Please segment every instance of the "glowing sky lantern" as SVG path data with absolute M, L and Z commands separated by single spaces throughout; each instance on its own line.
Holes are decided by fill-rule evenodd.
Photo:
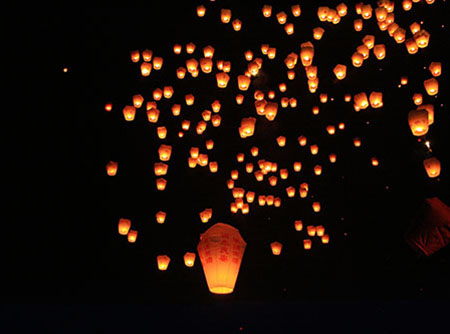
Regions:
M 250 117 L 248 118 L 243 118 L 241 121 L 241 125 L 239 129 L 240 136 L 241 138 L 245 138 L 249 137 L 253 135 L 255 130 L 256 118 Z
M 197 249 L 206 279 L 209 290 L 215 294 L 228 294 L 233 292 L 246 246 L 245 242 L 237 229 L 228 224 L 218 223 L 208 229 L 205 233 L 201 234 L 200 240 Z
M 206 13 L 206 9 L 204 5 L 199 5 L 199 7 L 198 5 L 196 9 L 197 13 L 197 16 L 200 17 L 204 17 Z
M 221 9 L 221 22 L 226 24 L 230 22 L 232 14 L 230 9 Z
M 431 158 L 426 159 L 422 162 L 429 178 L 435 178 L 439 176 L 441 171 L 441 165 L 440 161 L 436 158 L 435 157 L 431 157 Z
M 273 242 L 269 245 L 271 246 L 272 254 L 275 255 L 280 255 L 281 253 L 281 252 L 283 245 L 281 243 L 277 242 Z
M 130 229 L 128 232 L 127 237 L 128 242 L 131 243 L 135 243 L 137 239 L 138 233 L 138 232 L 139 231 L 135 230 Z
M 136 63 L 139 62 L 140 58 L 140 54 L 138 50 L 134 50 L 130 52 L 130 55 L 132 62 Z
M 187 252 L 186 252 L 183 258 L 184 262 L 186 267 L 193 267 L 195 262 L 196 255 L 195 253 Z
M 439 90 L 439 85 L 438 81 L 434 78 L 429 79 L 424 81 L 424 86 L 426 91 L 428 95 L 432 96 L 437 94 Z
M 157 265 L 158 269 L 162 271 L 166 271 L 168 268 L 170 261 L 171 260 L 169 256 L 165 255 L 158 255 L 157 258 Z
M 121 235 L 127 235 L 131 227 L 131 220 L 123 218 L 120 218 L 118 224 L 118 233 Z
M 414 136 L 420 136 L 425 135 L 428 131 L 428 114 L 427 110 L 423 109 L 419 109 L 417 110 L 413 110 L 409 112 L 408 117 L 408 122 L 411 130 Z
M 118 166 L 118 162 L 110 161 L 106 164 L 106 171 L 108 176 L 115 176 L 117 174 Z
M 338 65 L 337 64 L 333 70 L 333 71 L 337 79 L 340 80 L 344 79 L 346 76 L 347 67 L 345 65 L 339 64 Z
M 127 121 L 133 121 L 135 117 L 136 112 L 136 108 L 133 106 L 125 106 L 123 110 L 124 119 Z

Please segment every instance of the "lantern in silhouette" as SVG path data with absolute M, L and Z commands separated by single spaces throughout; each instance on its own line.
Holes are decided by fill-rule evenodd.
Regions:
M 221 19 L 222 23 L 226 23 L 225 24 L 230 22 L 232 14 L 230 9 L 221 9 Z
M 429 66 L 429 68 L 428 68 L 431 74 L 435 77 L 441 76 L 442 66 L 440 62 L 432 62 Z
M 408 117 L 408 122 L 411 130 L 414 136 L 420 136 L 425 135 L 428 131 L 429 124 L 428 121 L 429 117 L 428 116 L 428 111 L 424 109 L 420 109 L 416 110 L 413 110 L 409 112 Z
M 162 211 L 160 211 L 156 213 L 156 222 L 160 224 L 163 224 L 165 221 L 166 217 L 166 213 Z
M 281 253 L 281 252 L 283 245 L 281 243 L 277 242 L 273 242 L 270 244 L 273 255 L 280 255 Z
M 108 176 L 115 176 L 117 174 L 118 166 L 118 162 L 110 161 L 106 164 L 106 171 Z
M 227 224 L 217 223 L 211 227 L 201 235 L 197 249 L 210 292 L 217 294 L 228 294 L 233 292 L 239 271 L 246 244 L 242 237 L 237 229 Z
M 130 52 L 130 54 L 132 62 L 136 63 L 139 62 L 140 58 L 140 54 L 138 50 L 134 50 Z
M 133 121 L 135 117 L 136 112 L 136 108 L 132 106 L 125 106 L 123 110 L 123 114 L 126 121 Z
M 159 270 L 163 271 L 167 270 L 168 267 L 170 262 L 170 257 L 166 255 L 158 255 L 157 258 L 157 266 Z
M 118 224 L 118 231 L 120 235 L 127 235 L 131 227 L 131 220 L 123 218 L 120 218 Z
M 135 243 L 137 238 L 138 232 L 139 231 L 135 230 L 130 229 L 127 235 L 128 242 L 131 243 Z
M 345 78 L 346 77 L 346 73 L 347 67 L 345 65 L 339 64 L 337 65 L 336 65 L 333 71 L 337 79 L 341 80 Z
M 441 169 L 441 165 L 440 161 L 436 158 L 435 157 L 431 157 L 431 158 L 426 159 L 422 162 L 429 178 L 435 178 L 439 176 L 440 174 Z
M 434 78 L 429 79 L 424 81 L 424 86 L 426 91 L 428 95 L 433 96 L 437 94 L 439 90 L 439 85 L 438 81 Z

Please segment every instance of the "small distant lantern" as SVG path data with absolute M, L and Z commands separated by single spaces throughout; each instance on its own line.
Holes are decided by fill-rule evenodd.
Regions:
M 171 156 L 172 150 L 172 146 L 163 144 L 159 147 L 158 151 L 160 160 L 163 161 L 169 161 Z
M 131 220 L 123 218 L 120 218 L 118 224 L 118 233 L 121 235 L 127 235 L 131 227 Z
M 307 239 L 303 240 L 304 249 L 306 250 L 310 250 L 312 245 L 312 243 L 310 239 Z
M 157 266 L 159 270 L 163 271 L 167 270 L 170 262 L 170 257 L 166 255 L 158 255 L 157 258 Z
M 127 235 L 128 242 L 131 243 L 135 243 L 137 239 L 138 233 L 138 232 L 139 231 L 130 229 Z
M 329 160 L 331 163 L 335 163 L 337 159 L 337 157 L 335 153 L 331 153 L 330 155 L 329 153 Z
M 230 22 L 232 14 L 230 9 L 221 9 L 221 21 L 226 24 Z
M 168 165 L 164 163 L 157 162 L 155 163 L 154 164 L 154 172 L 155 176 L 163 176 L 167 174 L 168 169 Z
M 267 18 L 271 16 L 272 14 L 272 6 L 268 5 L 264 5 L 262 9 L 263 16 Z
M 431 157 L 431 158 L 426 159 L 423 161 L 424 167 L 426 171 L 429 178 L 435 178 L 439 176 L 440 174 L 441 169 L 441 165 L 440 161 L 436 158 L 435 157 Z
M 198 5 L 196 9 L 197 11 L 197 16 L 200 17 L 204 17 L 206 12 L 206 9 L 204 5 L 199 5 L 199 7 Z
M 329 242 L 329 236 L 328 234 L 324 234 L 321 238 L 322 243 L 324 244 L 328 244 Z
M 157 134 L 159 139 L 165 139 L 167 135 L 167 128 L 164 126 L 162 126 L 157 128 Z
M 362 30 L 363 26 L 363 20 L 361 19 L 355 19 L 354 22 L 353 27 L 354 25 L 354 30 L 358 32 Z
M 186 267 L 193 267 L 195 262 L 196 255 L 195 253 L 187 252 L 186 253 L 183 258 Z
M 429 66 L 429 68 L 428 68 L 431 74 L 435 77 L 441 76 L 442 66 L 440 62 L 432 62 Z
M 434 78 L 429 79 L 424 81 L 424 86 L 426 91 L 428 95 L 433 96 L 437 94 L 439 90 L 439 85 L 438 81 Z
M 160 211 L 156 213 L 156 222 L 160 224 L 163 224 L 165 221 L 166 217 L 166 213 L 162 211 Z
M 376 167 L 377 166 L 379 165 L 379 162 L 378 158 L 374 157 L 373 158 L 372 156 L 371 161 L 372 166 Z
M 156 181 L 156 187 L 158 191 L 164 191 L 166 187 L 167 183 L 167 181 L 163 178 L 158 178 Z
M 161 57 L 154 57 L 153 60 L 153 69 L 156 70 L 160 70 L 162 68 L 163 62 L 163 58 Z
M 218 163 L 216 162 L 211 161 L 210 163 L 209 161 L 209 168 L 212 174 L 213 173 L 217 173 L 218 169 Z
M 310 146 L 310 151 L 312 155 L 317 155 L 319 150 L 319 149 L 318 145 L 315 144 Z
M 428 111 L 424 109 L 420 109 L 416 110 L 413 110 L 409 112 L 408 117 L 408 122 L 411 130 L 414 136 L 420 136 L 425 135 L 428 131 L 429 124 L 428 122 L 429 118 L 428 115 Z
M 313 211 L 317 213 L 321 211 L 321 206 L 320 202 L 313 202 L 312 206 L 313 210 Z
M 145 77 L 149 76 L 151 72 L 152 68 L 153 67 L 151 63 L 149 63 L 143 62 L 140 67 L 141 73 L 142 76 Z
M 118 162 L 110 161 L 106 164 L 106 171 L 108 176 L 115 176 L 117 174 L 118 166 Z
M 232 25 L 234 30 L 236 31 L 240 31 L 242 27 L 242 21 L 238 19 L 234 19 L 236 20 L 233 20 Z
M 140 54 L 138 50 L 134 50 L 130 52 L 130 54 L 132 62 L 136 63 L 139 62 L 140 58 Z
M 313 29 L 313 37 L 315 40 L 319 40 L 323 37 L 323 33 L 326 31 L 324 29 L 320 27 L 317 27 Z
M 337 65 L 336 65 L 333 71 L 337 79 L 340 80 L 344 79 L 346 76 L 347 67 L 345 65 L 339 64 Z
M 277 242 L 273 242 L 270 244 L 273 255 L 280 255 L 281 253 L 281 252 L 283 245 L 281 243 Z

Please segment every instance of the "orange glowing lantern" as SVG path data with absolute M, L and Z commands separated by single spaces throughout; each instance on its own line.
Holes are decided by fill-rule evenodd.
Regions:
M 186 69 L 184 67 L 180 67 L 176 70 L 176 74 L 178 79 L 182 79 L 184 78 L 186 73 Z
M 136 63 L 139 62 L 140 58 L 140 54 L 138 50 L 134 50 L 130 52 L 130 54 L 132 62 Z
M 335 134 L 336 129 L 334 125 L 328 125 L 326 128 L 326 129 L 328 133 L 328 134 L 333 135 Z
M 312 206 L 313 210 L 313 211 L 317 213 L 321 211 L 321 206 L 320 202 L 313 202 Z
M 163 62 L 163 58 L 161 57 L 154 57 L 153 60 L 153 69 L 156 70 L 160 70 L 162 68 Z
M 371 160 L 371 161 L 372 166 L 376 166 L 375 167 L 379 165 L 379 161 L 376 157 L 372 157 Z
M 227 188 L 229 189 L 233 189 L 234 187 L 234 181 L 232 179 L 228 179 L 230 180 L 227 180 Z
M 396 42 L 399 43 L 403 43 L 405 40 L 406 33 L 405 29 L 398 27 L 393 34 L 393 36 Z
M 410 38 L 405 41 L 405 45 L 409 54 L 413 54 L 417 53 L 419 48 L 416 42 L 413 38 Z
M 128 242 L 131 243 L 135 243 L 137 238 L 138 232 L 139 231 L 135 230 L 130 229 L 127 235 Z
M 318 176 L 322 174 L 322 166 L 318 165 L 317 165 L 315 166 L 314 167 L 314 174 Z
M 354 30 L 358 32 L 362 30 L 363 26 L 363 20 L 361 19 L 355 19 L 354 22 L 353 27 L 354 25 Z
M 241 91 L 245 91 L 248 90 L 249 86 L 251 82 L 251 79 L 248 77 L 244 75 L 239 75 L 238 78 L 238 86 Z
M 158 211 L 160 212 L 156 213 L 156 222 L 160 224 L 163 224 L 165 221 L 166 217 L 166 213 L 162 211 Z
M 354 96 L 354 103 L 361 109 L 366 109 L 369 105 L 369 101 L 367 97 L 366 93 L 363 92 L 355 95 Z
M 167 270 L 170 262 L 170 257 L 166 255 L 158 255 L 157 258 L 157 266 L 159 270 L 163 271 Z
M 377 20 L 377 21 L 381 22 L 385 20 L 387 16 L 388 12 L 387 12 L 386 8 L 382 7 L 379 7 L 375 9 L 375 13 Z M 364 15 L 363 16 L 364 18 Z
M 292 5 L 291 8 L 292 15 L 295 17 L 299 17 L 301 14 L 301 9 L 299 4 L 294 4 L 296 5 Z
M 312 43 L 311 42 L 301 43 L 300 58 L 303 66 L 310 66 L 312 63 L 314 56 L 314 47 Z
M 335 163 L 337 159 L 337 158 L 336 154 L 332 153 L 330 154 L 329 155 L 329 160 L 331 163 Z
M 255 146 L 253 146 L 250 151 L 251 155 L 254 157 L 258 156 L 259 152 L 259 148 Z
M 312 243 L 310 239 L 307 239 L 303 240 L 304 249 L 306 250 L 310 250 L 312 245 Z
M 158 127 L 157 130 L 157 134 L 159 139 L 165 139 L 167 135 L 167 128 L 164 126 L 160 127 Z
M 439 176 L 440 174 L 441 169 L 441 165 L 440 161 L 436 158 L 435 157 L 431 157 L 431 158 L 426 159 L 423 161 L 424 167 L 426 171 L 429 178 L 435 178 Z
M 303 136 L 299 136 L 298 139 L 298 141 L 300 146 L 305 146 L 307 143 L 307 139 L 306 137 L 302 135 Z
M 294 197 L 295 195 L 296 189 L 294 187 L 290 186 L 291 187 L 286 188 L 287 196 L 290 197 Z
M 242 27 L 242 21 L 238 19 L 234 19 L 236 20 L 233 20 L 232 25 L 234 30 L 236 31 L 240 31 Z
M 181 54 L 182 48 L 183 47 L 179 44 L 175 44 L 173 47 L 173 52 L 176 54 Z
M 142 63 L 140 67 L 141 73 L 142 76 L 145 77 L 149 76 L 151 72 L 152 68 L 152 65 L 153 64 L 144 62 L 145 63 Z
M 168 165 L 163 163 L 157 162 L 155 163 L 154 164 L 154 172 L 155 176 L 162 176 L 167 174 L 168 169 Z
M 113 106 L 112 103 L 108 103 L 106 104 L 105 105 L 105 111 L 109 112 L 111 111 Z
M 163 178 L 158 178 L 156 181 L 156 187 L 158 191 L 164 191 L 166 187 L 167 183 L 167 181 Z
M 127 235 L 131 227 L 131 220 L 123 218 L 120 218 L 118 224 L 118 231 L 120 235 Z
M 221 9 L 221 21 L 226 24 L 230 22 L 232 14 L 230 9 Z
M 226 88 L 229 80 L 230 79 L 229 75 L 224 72 L 220 72 L 216 74 L 217 86 L 220 88 Z
M 199 214 L 200 218 L 203 223 L 207 223 L 212 217 L 212 209 L 208 208 L 210 209 L 206 209 Z
M 318 67 L 310 65 L 312 66 L 308 66 L 305 68 L 306 74 L 308 79 L 313 79 L 317 78 L 317 68 Z
M 110 161 L 106 164 L 106 171 L 108 176 L 115 176 L 117 174 L 118 166 L 118 162 Z
M 287 35 L 291 35 L 294 34 L 294 27 L 293 23 L 287 23 L 284 28 Z
M 320 40 L 323 36 L 324 31 L 325 31 L 324 29 L 320 27 L 317 27 L 313 29 L 313 38 L 316 40 Z
M 329 242 L 329 236 L 328 234 L 324 234 L 321 238 L 322 243 L 324 244 L 328 244 Z
M 287 14 L 286 13 L 282 11 L 282 12 L 277 13 L 276 15 L 278 22 L 278 23 L 282 25 L 286 23 L 287 18 Z
M 195 253 L 187 252 L 186 253 L 183 258 L 186 267 L 193 267 L 195 262 L 196 255 Z
M 273 255 L 280 255 L 281 253 L 282 247 L 283 245 L 281 243 L 277 242 L 273 242 L 270 244 Z
M 181 126 L 183 130 L 188 131 L 190 127 L 190 123 L 192 123 L 188 120 L 184 120 L 181 122 Z
M 439 90 L 439 85 L 438 81 L 434 78 L 429 79 L 424 81 L 424 86 L 426 91 L 428 95 L 433 96 L 437 94 Z
M 158 151 L 160 160 L 163 161 L 169 161 L 171 156 L 172 150 L 172 146 L 163 144 L 159 147 Z
M 302 220 L 296 220 L 294 223 L 294 227 L 296 231 L 302 231 L 303 229 L 303 224 Z
M 401 78 L 400 84 L 403 85 L 407 85 L 408 83 L 408 77 L 404 77 L 406 76 L 402 77 Z
M 204 17 L 206 12 L 206 9 L 204 5 L 199 5 L 199 7 L 198 5 L 196 9 L 197 11 L 197 16 L 200 17 Z
M 369 97 L 369 101 L 372 108 L 381 108 L 383 105 L 383 96 L 382 92 L 372 92 Z
M 310 151 L 312 155 L 317 155 L 319 150 L 319 149 L 318 145 L 315 144 L 310 146 Z
M 211 172 L 212 173 L 216 173 L 218 170 L 218 163 L 216 162 L 211 162 L 213 161 L 209 162 L 209 168 Z
M 354 54 L 353 52 L 352 58 L 351 56 L 353 66 L 356 67 L 361 67 L 363 63 L 364 59 L 364 57 L 361 53 L 357 52 L 355 52 Z
M 424 135 L 428 132 L 429 124 L 429 120 L 428 111 L 424 109 L 419 109 L 417 110 L 413 110 L 409 112 L 408 117 L 408 122 L 411 130 L 414 136 L 420 136 Z
M 421 28 L 421 27 L 419 23 L 415 22 L 413 23 L 409 26 L 410 30 L 413 35 L 422 29 Z
M 345 65 L 339 64 L 337 65 L 336 65 L 333 71 L 337 79 L 340 80 L 344 79 L 346 77 L 346 73 L 347 67 Z
M 366 35 L 362 40 L 363 43 L 367 48 L 372 49 L 374 46 L 375 41 L 375 37 L 372 35 Z
M 360 147 L 361 145 L 361 139 L 359 137 L 355 137 L 353 140 L 353 143 L 355 147 Z
M 422 29 L 414 34 L 413 37 L 417 44 L 419 48 L 423 48 L 427 47 L 429 43 L 430 35 L 426 30 Z
M 368 59 L 370 51 L 368 47 L 366 45 L 362 44 L 355 49 L 357 50 L 356 52 L 361 54 L 363 56 L 364 60 L 367 59 Z
M 330 10 L 329 8 L 324 6 L 319 6 L 317 10 L 317 15 L 320 21 L 326 21 L 328 17 L 328 14 Z
M 429 68 L 428 68 L 431 74 L 435 77 L 441 76 L 442 66 L 440 62 L 432 62 L 429 66 Z
M 370 4 L 366 4 L 361 7 L 361 14 L 364 20 L 365 19 L 370 19 L 372 16 L 372 8 Z M 384 20 L 381 20 L 377 18 L 377 20 L 382 21 Z
M 136 112 L 136 108 L 132 106 L 125 106 L 123 110 L 123 114 L 126 121 L 133 121 L 135 117 Z
M 272 6 L 268 5 L 264 5 L 262 9 L 263 16 L 267 18 L 271 16 L 272 14 Z
M 386 54 L 386 49 L 384 44 L 379 44 L 375 45 L 373 50 L 375 57 L 379 60 L 381 60 L 385 58 Z
M 215 294 L 229 294 L 233 292 L 246 246 L 245 242 L 237 229 L 227 224 L 217 223 L 201 235 L 197 249 L 206 279 L 209 290 Z
M 412 1 L 410 0 L 403 0 L 402 2 L 402 6 L 405 11 L 409 11 L 412 7 Z
M 286 144 L 286 137 L 282 136 L 278 136 L 280 137 L 276 137 L 278 138 L 276 139 L 278 144 L 280 147 L 284 147 Z
M 313 225 L 308 225 L 307 228 L 307 232 L 308 236 L 315 236 L 316 234 L 316 227 L 312 226 Z
M 162 97 L 163 92 L 160 88 L 156 88 L 155 90 L 154 88 L 153 94 L 153 98 L 155 101 L 159 101 Z
M 413 96 L 413 100 L 414 104 L 419 105 L 421 105 L 423 101 L 423 97 L 422 94 L 418 93 L 415 93 Z
M 248 193 L 247 191 L 246 198 L 247 202 L 249 203 L 253 203 L 253 202 L 255 198 L 255 193 L 250 191 Z

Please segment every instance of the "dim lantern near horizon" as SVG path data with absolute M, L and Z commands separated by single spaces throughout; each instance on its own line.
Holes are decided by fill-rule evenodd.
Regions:
M 197 248 L 200 259 L 209 289 L 213 294 L 229 294 L 233 292 L 246 246 L 246 242 L 243 239 L 238 230 L 230 225 L 222 223 L 217 223 L 211 227 L 204 233 L 200 237 L 200 241 Z

